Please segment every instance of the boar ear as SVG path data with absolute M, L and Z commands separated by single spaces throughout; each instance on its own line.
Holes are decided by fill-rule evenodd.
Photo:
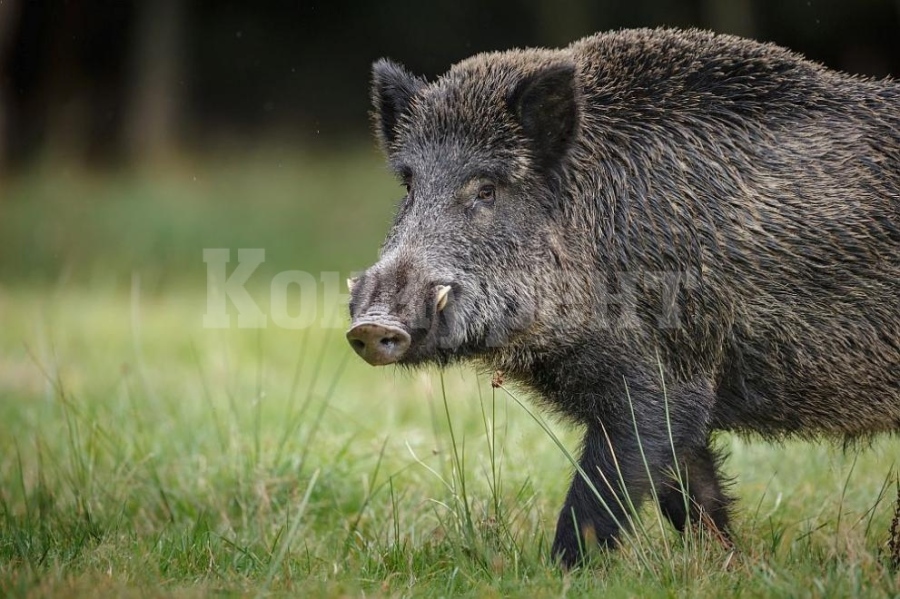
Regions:
M 425 85 L 425 81 L 411 74 L 402 66 L 387 59 L 380 59 L 373 64 L 372 71 L 372 88 L 371 92 L 374 111 L 373 115 L 375 124 L 376 133 L 385 151 L 393 143 L 396 137 L 396 127 L 401 116 L 410 106 L 413 96 Z
M 551 170 L 560 160 L 569 146 L 576 131 L 578 115 L 575 93 L 575 65 L 571 63 L 564 63 L 545 68 L 517 83 L 508 96 L 507 101 L 510 107 L 531 143 L 531 148 L 540 166 Z

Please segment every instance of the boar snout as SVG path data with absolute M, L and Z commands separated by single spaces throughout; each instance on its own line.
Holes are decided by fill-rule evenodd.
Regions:
M 351 326 L 346 336 L 354 351 L 368 363 L 377 366 L 396 363 L 413 354 L 426 337 L 433 333 L 437 325 L 438 314 L 444 311 L 450 302 L 454 288 L 449 284 L 432 284 L 424 286 L 424 290 L 415 284 L 404 289 L 395 289 L 379 280 L 376 276 L 370 275 L 357 285 L 355 281 L 347 281 L 354 299 L 351 303 Z
M 354 325 L 347 333 L 347 339 L 357 354 L 370 364 L 374 366 L 386 365 L 397 362 L 406 353 L 411 343 L 411 337 L 407 332 L 395 326 L 373 322 L 366 322 Z

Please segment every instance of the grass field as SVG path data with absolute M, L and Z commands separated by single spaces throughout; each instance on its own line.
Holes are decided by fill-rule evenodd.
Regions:
M 265 299 L 267 277 L 286 268 L 347 273 L 372 261 L 398 191 L 373 154 L 355 152 L 336 160 L 286 154 L 154 173 L 93 176 L 46 170 L 10 183 L 0 203 L 0 596 L 450 596 L 797 597 L 899 596 L 900 574 L 887 567 L 900 441 L 882 438 L 860 451 L 796 442 L 776 446 L 723 435 L 717 441 L 731 452 L 726 469 L 735 476 L 737 552 L 730 551 L 701 531 L 681 539 L 649 505 L 620 552 L 598 555 L 586 569 L 564 575 L 553 566 L 547 550 L 571 468 L 557 441 L 570 451 L 577 449 L 577 431 L 544 419 L 519 389 L 492 389 L 488 376 L 465 369 L 411 373 L 369 367 L 352 355 L 344 339 L 344 308 L 338 301 L 319 301 L 317 325 L 303 330 L 203 328 L 207 297 L 202 248 L 266 248 L 267 261 L 254 276 L 254 294 Z

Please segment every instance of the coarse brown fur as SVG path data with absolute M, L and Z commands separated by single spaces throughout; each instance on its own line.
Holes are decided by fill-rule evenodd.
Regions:
M 779 438 L 789 435 L 851 439 L 900 429 L 900 84 L 840 74 L 777 46 L 694 30 L 640 29 L 594 35 L 559 50 L 517 50 L 473 56 L 430 84 L 386 60 L 375 64 L 373 94 L 377 134 L 395 171 L 409 188 L 377 264 L 363 274 L 350 299 L 354 322 L 375 320 L 410 332 L 412 343 L 399 362 L 407 364 L 472 359 L 536 392 L 548 405 L 586 427 L 581 463 L 559 520 L 553 551 L 569 566 L 580 560 L 584 529 L 604 544 L 614 543 L 626 515 L 620 495 L 627 491 L 635 502 L 648 493 L 651 480 L 665 481 L 677 465 L 690 482 L 659 498 L 664 511 L 680 529 L 685 526 L 687 504 L 725 530 L 730 499 L 722 492 L 718 458 L 709 441 L 714 430 L 732 430 Z M 453 286 L 447 310 L 434 306 L 435 285 Z M 648 477 L 638 442 L 652 469 Z

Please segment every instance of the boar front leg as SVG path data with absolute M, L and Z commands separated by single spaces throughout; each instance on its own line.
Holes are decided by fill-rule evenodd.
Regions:
M 706 445 L 679 457 L 680 469 L 677 477 L 673 477 L 657 491 L 659 504 L 663 513 L 680 532 L 685 532 L 688 522 L 695 525 L 700 524 L 713 527 L 723 541 L 728 542 L 729 528 L 729 509 L 733 501 L 726 492 L 719 466 L 722 459 L 708 441 Z
M 607 406 L 597 420 L 587 424 L 579 462 L 558 521 L 552 552 L 565 568 L 570 568 L 580 564 L 590 545 L 614 546 L 623 528 L 628 527 L 634 512 L 651 491 L 651 481 L 658 493 L 667 487 L 675 470 L 675 455 L 693 454 L 706 446 L 708 420 L 713 398 L 710 384 L 686 386 L 669 392 L 669 415 L 667 419 L 661 392 L 651 393 L 630 392 L 635 418 L 628 403 L 614 405 L 605 399 L 597 399 L 597 405 Z

